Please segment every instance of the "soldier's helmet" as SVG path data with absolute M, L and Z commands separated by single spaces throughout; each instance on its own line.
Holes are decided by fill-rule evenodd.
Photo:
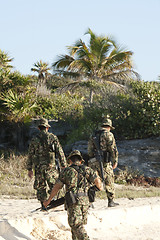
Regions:
M 81 160 L 83 160 L 82 156 L 79 150 L 75 150 L 71 152 L 67 158 L 67 162 L 72 156 L 79 156 Z
M 40 119 L 38 127 L 42 126 L 47 127 L 52 127 L 48 124 L 48 120 L 44 118 L 43 118 L 41 119 Z
M 102 124 L 102 128 L 104 126 L 108 126 L 112 128 L 110 129 L 115 129 L 112 125 L 112 120 L 108 118 L 104 120 Z

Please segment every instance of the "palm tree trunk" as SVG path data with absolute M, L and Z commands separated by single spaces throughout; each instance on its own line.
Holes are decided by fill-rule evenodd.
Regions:
M 92 104 L 93 102 L 93 97 L 94 93 L 92 89 L 90 89 L 90 90 L 89 103 Z

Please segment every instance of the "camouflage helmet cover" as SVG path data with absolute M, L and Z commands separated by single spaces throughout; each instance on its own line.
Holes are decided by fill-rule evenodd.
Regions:
M 48 120 L 43 118 L 41 119 L 40 120 L 38 127 L 41 126 L 48 127 L 52 127 L 48 124 Z
M 116 129 L 112 126 L 112 122 L 111 119 L 107 118 L 107 119 L 103 121 L 102 126 L 108 126 L 112 128 L 110 129 Z
M 67 158 L 67 162 L 72 156 L 80 156 L 81 160 L 83 160 L 82 156 L 79 150 L 75 150 L 71 152 Z

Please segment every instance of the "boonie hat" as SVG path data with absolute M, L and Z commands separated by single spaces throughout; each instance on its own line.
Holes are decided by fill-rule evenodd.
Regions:
M 102 124 L 102 126 L 110 126 L 112 128 L 110 129 L 114 129 L 116 128 L 112 126 L 112 122 L 111 119 L 106 119 Z
M 41 119 L 40 120 L 38 127 L 41 126 L 48 127 L 52 127 L 48 124 L 48 120 L 43 118 Z
M 81 160 L 83 160 L 82 156 L 79 150 L 75 150 L 71 152 L 67 158 L 68 161 L 72 156 L 80 156 Z

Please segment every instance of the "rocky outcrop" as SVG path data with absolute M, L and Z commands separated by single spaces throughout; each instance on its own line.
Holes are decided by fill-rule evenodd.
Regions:
M 117 141 L 117 145 L 119 153 L 119 168 L 126 166 L 131 167 L 136 170 L 138 169 L 140 171 L 146 176 L 155 177 L 160 177 L 160 137 L 155 137 L 153 138 L 143 139 L 129 140 L 121 141 Z M 5 122 L 0 124 L 0 149 L 16 149 L 21 152 L 27 151 L 29 143 L 32 137 L 38 133 L 37 124 L 37 120 L 33 120 L 30 125 L 26 125 L 18 123 L 17 124 L 13 124 Z M 48 121 L 51 126 L 50 131 L 57 135 L 60 140 L 65 140 L 68 133 L 72 128 L 68 123 L 52 121 Z M 83 140 L 84 141 L 78 141 L 71 145 L 64 146 L 64 150 L 66 155 L 71 151 L 76 149 L 80 150 L 86 162 L 88 161 L 87 146 L 87 141 Z
M 139 171 L 146 176 L 153 177 L 160 177 L 160 137 L 155 138 L 141 139 L 133 140 L 117 141 L 117 145 L 119 153 L 119 168 L 123 168 L 125 166 L 130 167 L 134 169 Z M 70 150 L 74 150 L 77 149 L 81 151 L 86 161 L 88 160 L 87 149 L 87 141 L 80 141 L 78 142 L 77 142 L 72 145 Z
M 29 124 L 19 123 L 14 123 L 6 121 L 0 123 L 0 149 L 6 150 L 13 149 L 18 151 L 19 152 L 23 152 L 27 151 L 29 143 L 32 138 L 33 137 L 37 135 L 39 131 L 37 127 L 38 123 L 39 120 L 35 119 Z M 70 131 L 71 130 L 71 126 L 67 123 L 59 121 L 59 122 L 53 120 L 48 122 L 51 126 L 50 130 L 48 131 L 52 132 L 60 138 L 64 140 L 67 135 L 69 130 Z
M 158 138 L 139 139 L 135 140 L 121 141 L 117 143 L 119 152 L 119 165 L 126 165 L 135 168 L 133 169 L 137 169 L 142 172 L 145 176 L 156 177 L 160 177 L 160 137 L 156 137 Z

